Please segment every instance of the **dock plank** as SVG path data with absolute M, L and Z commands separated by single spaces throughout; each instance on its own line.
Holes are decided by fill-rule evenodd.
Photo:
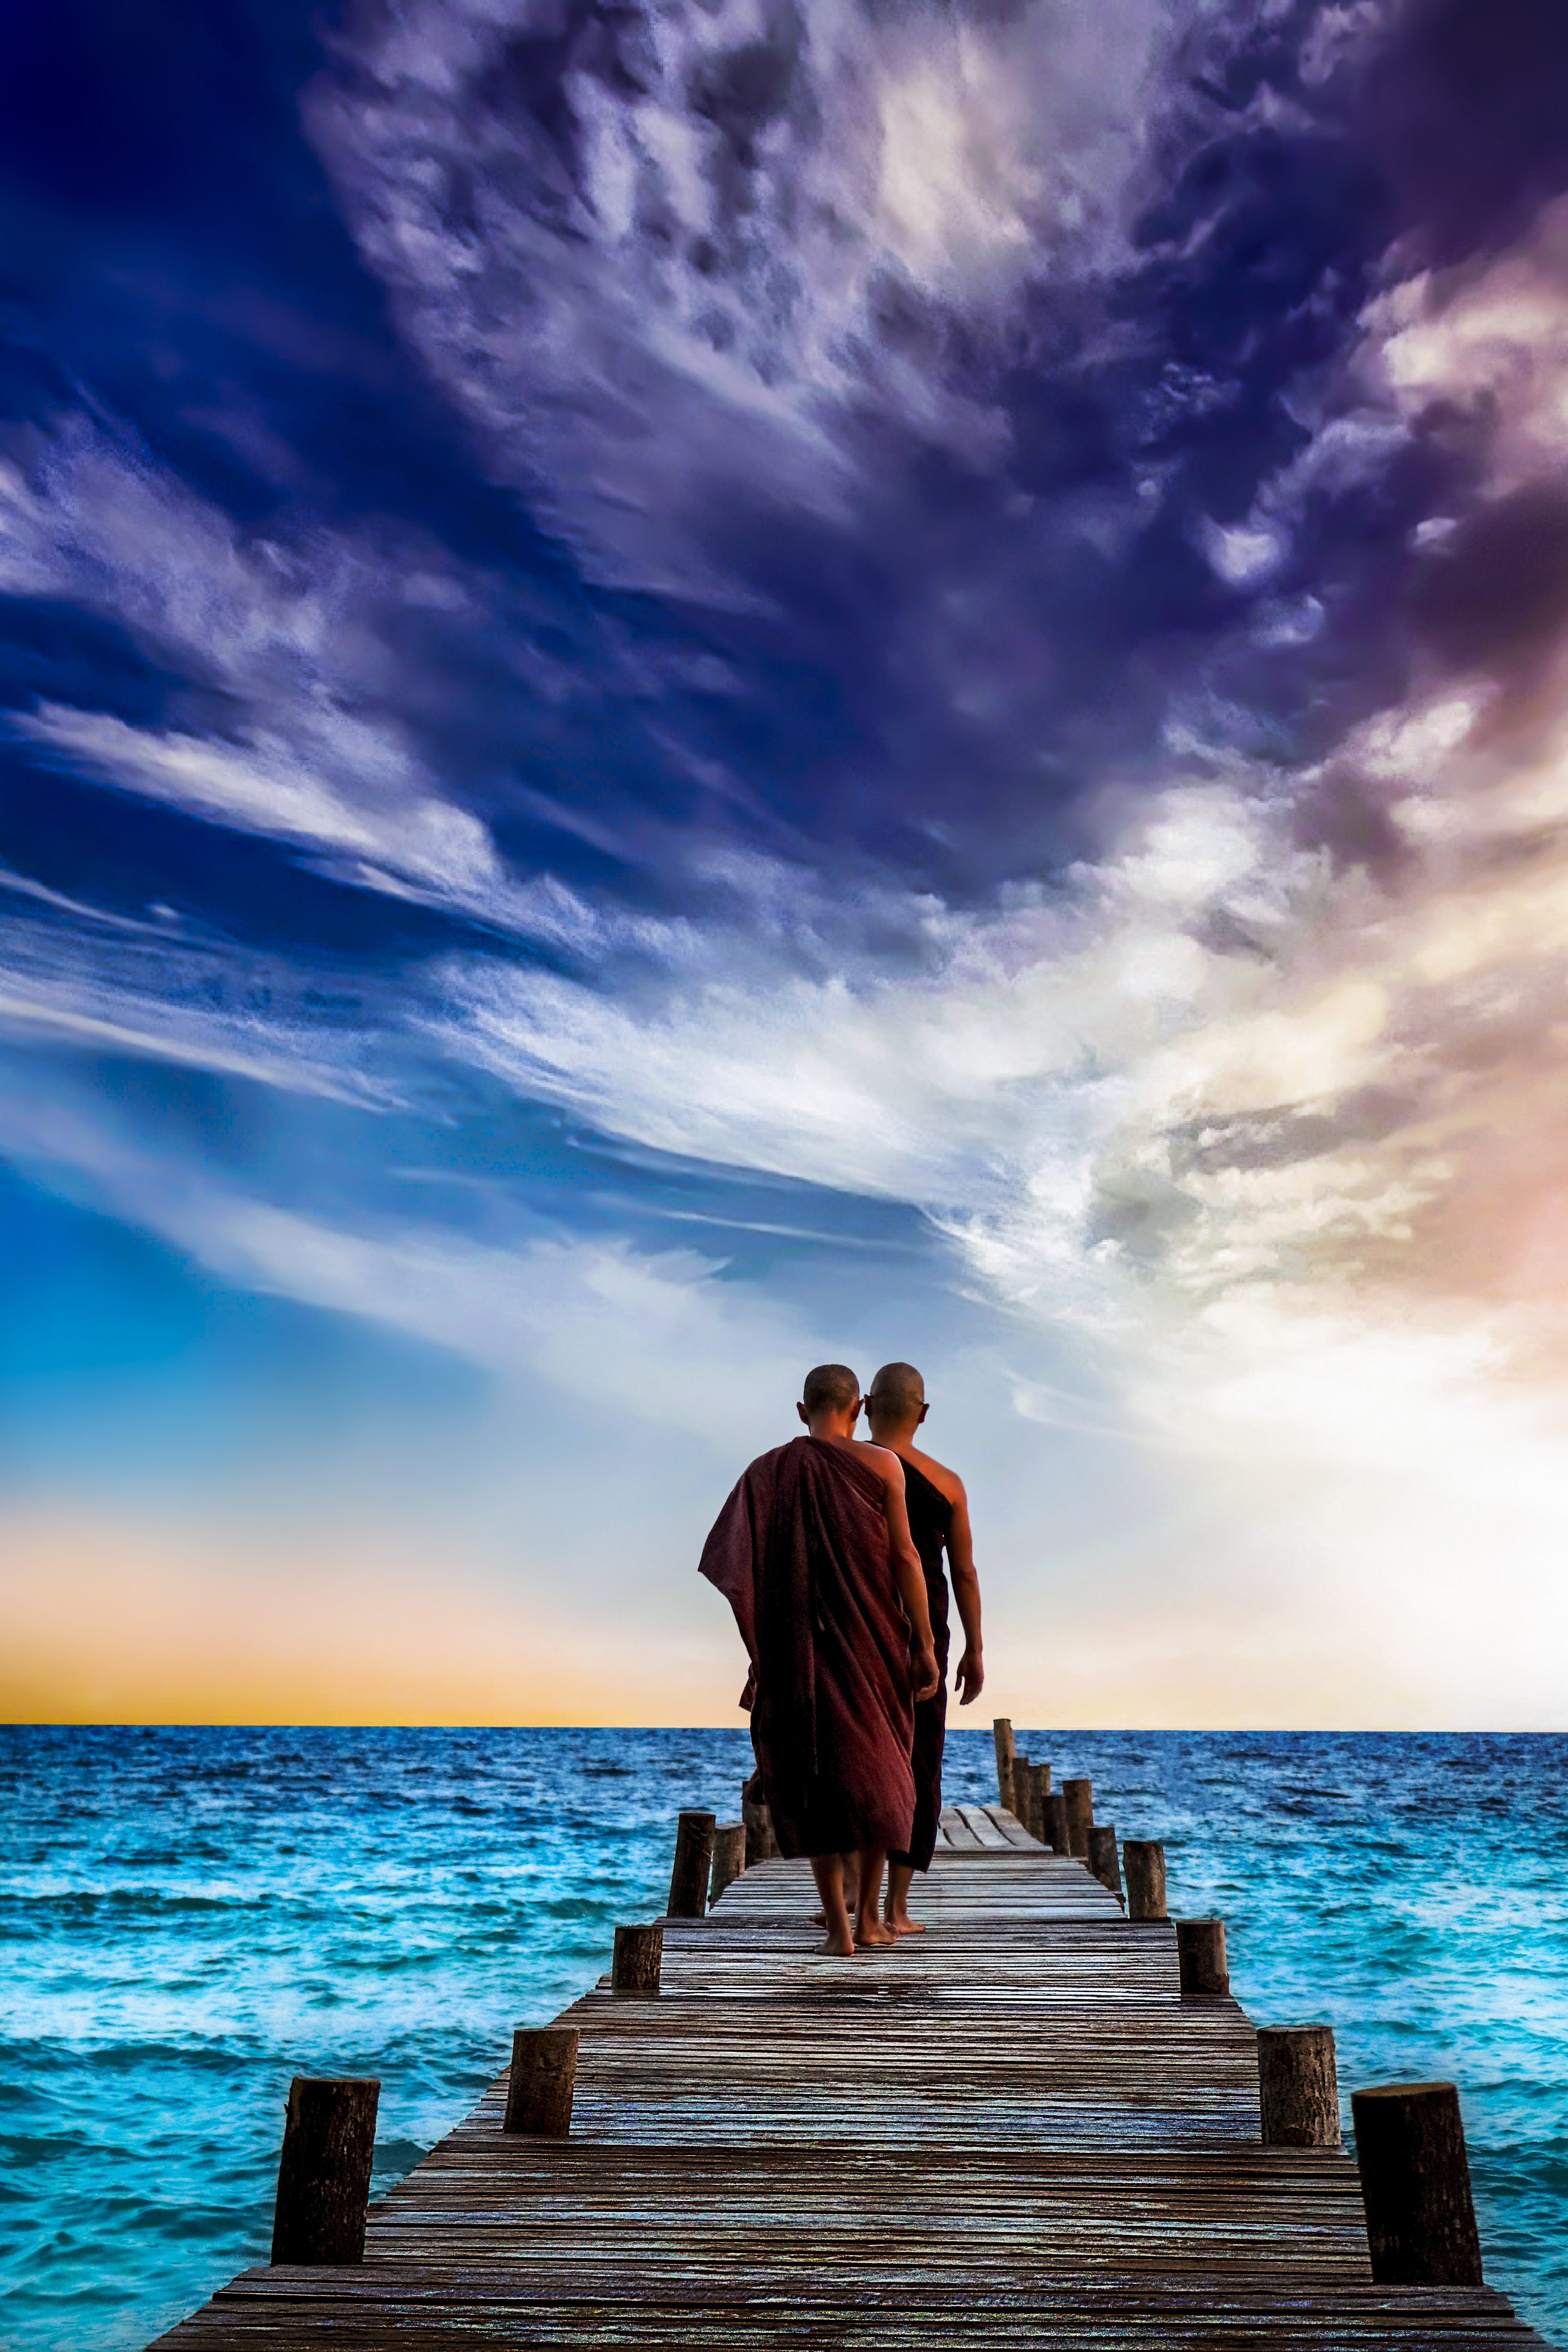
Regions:
M 847 2352 L 1009 2347 L 1398 2347 L 1398 2352 L 1541 2344 L 1489 2289 L 1394 2290 L 1372 2284 L 1355 2172 L 1342 2151 L 1265 2149 L 1258 2140 L 1256 2031 L 1233 1999 L 1182 2000 L 1171 1927 L 1131 1923 L 1081 1864 L 1007 1836 L 986 1808 L 958 1807 L 943 1817 L 946 1839 L 916 1899 L 928 1933 L 846 1963 L 821 1955 L 805 1865 L 769 1862 L 732 1883 L 705 1922 L 667 1922 L 661 1996 L 617 1998 L 604 1980 L 563 2014 L 583 2033 L 571 2139 L 510 2138 L 500 2130 L 506 2075 L 416 2168 L 371 2209 L 362 2267 L 249 2270 L 158 2341 L 173 2352 L 342 2352 L 626 2347 L 842 2347 Z

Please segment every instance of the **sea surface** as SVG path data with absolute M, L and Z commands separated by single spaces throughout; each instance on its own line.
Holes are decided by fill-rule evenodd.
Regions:
M 380 2075 L 379 2190 L 411 2167 L 505 2063 L 512 2025 L 546 2021 L 607 1967 L 614 1923 L 662 1909 L 678 1810 L 700 1804 L 732 1819 L 750 1750 L 742 1731 L 77 1728 L 11 1727 L 0 1729 L 0 2336 L 6 2352 L 116 2352 L 142 2346 L 242 2267 L 267 2259 L 284 2095 L 294 2071 Z M 1568 1738 L 1043 1732 L 1018 1727 L 1021 1748 L 1094 1780 L 1098 1817 L 1167 1843 L 1172 1911 L 1226 1916 L 1234 1988 L 1257 2022 L 1332 2021 L 1342 2087 L 1437 2075 L 1459 2082 L 1488 2274 L 1544 2333 L 1568 2347 Z M 950 1742 L 950 1794 L 994 1797 L 990 1730 L 961 1730 Z

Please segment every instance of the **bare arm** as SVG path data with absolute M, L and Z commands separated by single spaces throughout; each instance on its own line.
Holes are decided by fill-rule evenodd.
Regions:
M 909 1529 L 902 1466 L 897 1456 L 879 1447 L 879 1465 L 884 1479 L 884 1509 L 889 1528 L 892 1570 L 914 1633 L 918 1655 L 914 1674 L 916 1698 L 933 1696 L 940 1681 L 922 1565 Z
M 946 1543 L 953 1593 L 966 1643 L 954 1678 L 961 1704 L 967 1705 L 981 1694 L 984 1679 L 983 1653 L 980 1585 L 973 1557 L 972 1535 L 966 1494 L 960 1481 Z

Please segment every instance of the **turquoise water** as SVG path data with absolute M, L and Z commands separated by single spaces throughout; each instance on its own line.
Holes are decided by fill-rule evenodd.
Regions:
M 661 1908 L 679 1807 L 704 1803 L 731 1819 L 749 1750 L 742 1731 L 74 1729 L 0 1727 L 0 2341 L 8 2352 L 117 2352 L 140 2346 L 268 2248 L 282 2102 L 291 2072 L 375 2073 L 383 2080 L 377 2188 L 406 2170 L 504 2063 L 512 2024 L 546 2020 L 606 1967 L 614 1922 Z M 1489 2274 L 1543 2331 L 1568 2345 L 1568 1738 L 1028 1732 L 1019 1745 L 1094 1779 L 1098 1816 L 1167 1842 L 1173 1909 L 1226 1916 L 1234 1987 L 1258 2022 L 1333 2021 L 1342 2090 L 1377 2080 L 1449 2075 L 1460 2084 Z M 952 1741 L 951 1794 L 994 1795 L 989 1731 L 963 1731 Z

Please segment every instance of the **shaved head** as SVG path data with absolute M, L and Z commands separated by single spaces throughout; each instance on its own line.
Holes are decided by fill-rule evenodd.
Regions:
M 847 1367 L 841 1364 L 826 1364 L 815 1367 L 807 1373 L 804 1386 L 802 1402 L 808 1415 L 828 1409 L 846 1410 L 856 1403 L 861 1393 L 857 1375 Z
M 868 1401 L 900 1418 L 919 1412 L 926 1402 L 922 1375 L 910 1363 L 896 1361 L 884 1365 L 876 1372 Z

